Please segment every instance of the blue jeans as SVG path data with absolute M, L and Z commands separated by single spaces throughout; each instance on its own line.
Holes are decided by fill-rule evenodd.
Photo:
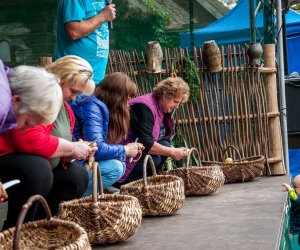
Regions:
M 111 160 L 99 161 L 98 163 L 101 170 L 101 172 L 103 188 L 104 189 L 110 186 L 120 179 L 124 174 L 125 172 L 125 162 L 122 162 L 118 160 L 112 159 Z M 92 194 L 92 172 L 90 171 L 86 171 L 88 172 L 89 180 L 88 187 L 83 196 L 83 197 L 88 196 Z

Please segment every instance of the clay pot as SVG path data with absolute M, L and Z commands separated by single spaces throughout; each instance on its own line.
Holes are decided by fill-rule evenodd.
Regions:
M 249 65 L 254 66 L 260 66 L 260 59 L 262 55 L 263 51 L 262 47 L 260 43 L 250 43 L 248 46 L 247 50 L 247 54 L 249 59 Z
M 145 54 L 146 64 L 146 72 L 149 73 L 160 73 L 162 68 L 162 64 L 163 54 L 162 49 L 158 41 L 150 41 L 147 46 Z
M 218 46 L 214 40 L 209 40 L 211 41 L 205 41 L 204 43 L 202 55 L 205 63 L 207 67 L 207 71 L 210 72 L 218 72 L 222 70 L 221 57 L 221 53 Z

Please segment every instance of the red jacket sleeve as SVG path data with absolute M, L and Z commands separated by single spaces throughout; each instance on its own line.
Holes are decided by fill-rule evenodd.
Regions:
M 57 149 L 59 144 L 59 140 L 58 137 L 50 135 L 54 126 L 54 123 L 48 126 L 41 124 L 32 128 L 28 128 L 25 132 L 21 132 L 21 131 L 17 129 L 13 129 L 1 135 L 0 136 L 0 156 L 8 154 L 17 152 L 22 153 L 33 154 L 41 156 L 47 159 L 50 159 Z M 69 116 L 71 129 L 70 133 L 72 138 L 72 132 L 74 127 L 75 119 L 74 114 L 69 105 L 65 102 L 64 104 L 67 110 Z
M 43 124 L 27 129 L 24 133 L 17 129 L 13 129 L 9 131 L 11 133 L 10 137 L 13 145 L 17 152 L 19 152 L 38 155 L 48 159 L 53 155 L 57 148 L 60 140 L 56 137 L 51 135 L 51 132 L 53 125 L 47 126 Z

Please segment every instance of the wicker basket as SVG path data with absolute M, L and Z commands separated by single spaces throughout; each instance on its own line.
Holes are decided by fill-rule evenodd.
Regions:
M 90 243 L 95 244 L 113 243 L 125 240 L 134 235 L 141 223 L 142 217 L 142 210 L 137 199 L 131 196 L 115 194 L 104 194 L 102 184 L 101 173 L 98 169 L 98 164 L 96 161 L 93 165 L 93 188 L 92 195 L 81 199 L 76 199 L 66 202 L 62 202 L 59 207 L 58 216 L 61 219 L 75 222 L 82 226 L 87 231 Z M 97 172 L 98 174 L 98 182 L 100 190 L 100 195 L 97 195 Z
M 152 157 L 150 155 L 146 155 L 143 165 L 143 179 L 132 182 L 122 186 L 120 192 L 123 194 L 131 195 L 137 197 L 139 201 L 143 211 L 143 216 L 149 215 L 152 216 L 161 216 L 174 214 L 178 210 L 182 207 L 185 199 L 184 190 L 184 184 L 182 179 L 175 176 L 169 175 L 157 175 Z M 153 176 L 147 177 L 146 171 L 148 159 L 150 162 L 151 168 L 153 172 Z
M 225 183 L 242 182 L 244 182 L 252 180 L 257 177 L 262 175 L 264 168 L 264 162 L 265 158 L 261 155 L 244 158 L 242 160 L 240 153 L 237 148 L 231 145 L 230 145 L 224 149 L 223 154 L 225 155 L 226 152 L 231 148 L 235 150 L 239 158 L 239 160 L 232 163 L 219 162 L 205 161 L 202 162 L 203 165 L 209 165 L 216 164 L 220 165 L 225 177 Z
M 184 180 L 185 190 L 185 195 L 207 195 L 211 194 L 215 192 L 224 185 L 225 179 L 222 171 L 219 165 L 215 164 L 210 166 L 202 166 L 201 163 L 198 150 L 196 148 L 192 148 L 188 150 L 188 155 L 186 163 L 186 167 L 182 168 L 178 168 L 167 171 L 166 174 L 176 175 L 176 176 L 180 177 Z M 189 166 L 190 159 L 193 152 L 197 153 L 199 160 L 200 166 Z
M 80 250 L 80 249 L 85 250 L 91 249 L 87 235 L 84 229 L 75 223 L 52 218 L 50 210 L 44 198 L 38 194 L 34 196 L 31 196 L 23 207 L 19 216 L 16 227 L 11 228 L 0 233 L 0 250 L 22 249 L 39 250 L 43 249 Z M 37 201 L 38 200 L 42 203 L 47 215 L 48 219 L 31 222 L 23 224 L 24 219 L 33 202 Z

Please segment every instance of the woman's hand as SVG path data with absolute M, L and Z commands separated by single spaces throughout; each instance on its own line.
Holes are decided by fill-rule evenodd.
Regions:
M 187 158 L 188 154 L 188 150 L 185 148 L 172 148 L 172 155 L 171 157 L 175 160 L 180 160 L 184 158 Z
M 0 202 L 1 202 L 5 201 L 8 197 L 8 196 L 3 186 L 2 185 L 1 181 L 0 184 Z
M 135 157 L 138 153 L 138 143 L 132 142 L 133 143 L 129 143 L 124 146 L 125 148 L 125 152 L 127 157 Z
M 83 160 L 87 159 L 90 155 L 93 155 L 98 148 L 93 144 L 93 146 L 91 147 L 82 141 L 77 141 L 79 142 L 72 142 L 73 146 L 73 153 L 72 157 L 78 160 Z

